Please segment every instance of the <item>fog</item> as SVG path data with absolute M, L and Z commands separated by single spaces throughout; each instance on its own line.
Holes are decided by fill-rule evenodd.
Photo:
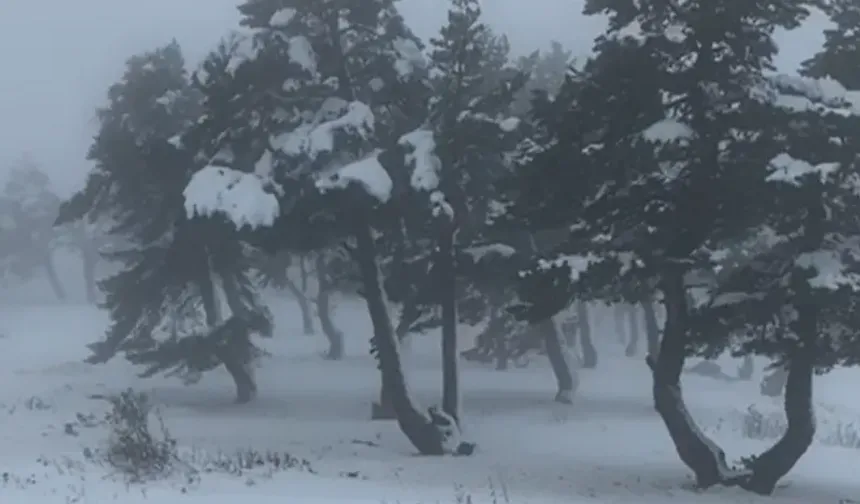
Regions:
M 4 48 L 0 79 L 0 180 L 5 179 L 10 163 L 27 152 L 51 176 L 58 192 L 65 196 L 81 186 L 88 166 L 84 158 L 89 141 L 95 130 L 94 110 L 103 100 L 107 87 L 121 76 L 124 61 L 128 56 L 164 44 L 174 37 L 181 43 L 190 64 L 200 60 L 226 32 L 237 26 L 236 0 L 150 0 L 143 2 L 124 0 L 79 0 L 73 3 L 50 0 L 3 0 L 0 6 L 0 47 Z M 588 54 L 592 38 L 604 28 L 602 22 L 580 16 L 582 0 L 491 0 L 484 5 L 487 20 L 495 29 L 508 35 L 516 52 L 525 53 L 558 39 L 581 56 Z M 820 47 L 825 21 L 816 15 L 800 30 L 779 36 L 781 48 L 779 67 L 789 71 Z M 433 35 L 445 18 L 445 2 L 441 0 L 403 0 L 403 14 L 422 39 Z

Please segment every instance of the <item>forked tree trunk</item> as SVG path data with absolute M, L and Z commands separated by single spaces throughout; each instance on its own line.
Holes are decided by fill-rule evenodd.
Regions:
M 460 420 L 460 399 L 457 342 L 457 299 L 454 248 L 454 231 L 450 222 L 441 222 L 439 249 L 436 255 L 436 264 L 440 287 L 439 291 L 440 297 L 439 301 L 441 312 L 442 354 L 443 380 L 442 410 L 459 424 Z
M 593 369 L 597 367 L 598 359 L 597 352 L 592 340 L 591 333 L 591 326 L 589 322 L 589 313 L 586 303 L 582 301 L 576 302 L 577 318 L 577 325 L 582 354 L 582 367 L 588 369 Z
M 52 255 L 49 253 L 43 258 L 43 265 L 50 284 L 53 291 L 58 300 L 63 301 L 67 300 L 67 295 L 65 289 L 60 280 L 54 264 Z
M 683 270 L 669 270 L 664 274 L 663 286 L 666 308 L 666 323 L 658 356 L 649 355 L 646 361 L 653 372 L 655 408 L 663 420 L 681 459 L 694 473 L 697 485 L 702 489 L 719 484 L 741 487 L 749 491 L 765 495 L 771 494 L 779 481 L 796 463 L 812 443 L 815 431 L 812 398 L 812 382 L 814 358 L 813 346 L 817 321 L 815 313 L 810 309 L 799 310 L 799 318 L 796 331 L 801 339 L 790 360 L 785 405 L 788 427 L 781 439 L 770 449 L 750 461 L 747 470 L 738 471 L 728 468 L 724 451 L 703 433 L 694 422 L 683 401 L 680 382 L 686 351 L 688 301 L 683 280 Z
M 572 404 L 574 394 L 578 385 L 578 377 L 572 369 L 565 356 L 560 340 L 560 336 L 552 318 L 539 322 L 533 326 L 533 330 L 537 331 L 542 338 L 547 351 L 547 355 L 556 378 L 558 386 L 558 390 L 554 401 L 566 404 Z
M 430 419 L 417 409 L 408 393 L 399 353 L 398 342 L 387 310 L 371 229 L 366 223 L 357 222 L 355 233 L 356 245 L 352 252 L 357 263 L 362 282 L 363 291 L 373 328 L 373 337 L 382 378 L 383 388 L 389 396 L 400 428 L 422 455 L 443 455 L 445 451 L 445 442 L 439 429 Z
M 646 333 L 648 354 L 656 357 L 659 351 L 660 343 L 660 331 L 655 308 L 653 301 L 649 295 L 640 303 L 644 314 L 645 328 Z
M 625 305 L 629 324 L 629 337 L 628 344 L 625 350 L 625 355 L 629 357 L 635 357 L 639 352 L 639 346 L 641 335 L 638 308 L 636 305 Z
M 329 349 L 324 358 L 331 360 L 341 360 L 344 355 L 344 335 L 335 325 L 332 318 L 331 298 L 332 290 L 332 283 L 329 276 L 328 267 L 323 254 L 321 253 L 316 256 L 315 265 L 317 272 L 318 283 L 317 308 L 321 328 L 329 342 Z

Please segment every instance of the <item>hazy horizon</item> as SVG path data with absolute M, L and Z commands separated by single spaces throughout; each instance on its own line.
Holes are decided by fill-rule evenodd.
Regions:
M 89 166 L 84 157 L 96 125 L 94 117 L 95 108 L 103 103 L 107 88 L 121 76 L 125 60 L 130 56 L 163 45 L 174 38 L 179 40 L 191 68 L 230 30 L 237 28 L 239 16 L 235 7 L 242 0 L 207 0 L 205 9 L 191 9 L 191 0 L 150 0 L 146 3 L 123 0 L 79 0 L 75 3 L 51 2 L 49 10 L 46 0 L 3 0 L 0 22 L 0 44 L 8 49 L 0 85 L 0 181 L 4 181 L 10 164 L 27 154 L 51 176 L 57 192 L 65 196 L 81 187 Z M 525 9 L 523 0 L 495 0 L 483 2 L 487 20 L 498 32 L 507 34 L 516 53 L 525 53 L 547 46 L 551 40 L 559 40 L 580 56 L 588 55 L 593 38 L 604 28 L 601 20 L 580 16 L 582 0 L 532 0 Z M 778 63 L 781 70 L 789 71 L 820 48 L 826 20 L 818 14 L 797 31 L 779 36 L 782 49 Z M 440 0 L 402 0 L 402 12 L 416 33 L 424 39 L 435 34 L 445 19 L 446 3 Z

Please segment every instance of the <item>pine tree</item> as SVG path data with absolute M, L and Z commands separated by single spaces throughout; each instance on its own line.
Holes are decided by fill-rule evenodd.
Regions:
M 87 156 L 95 165 L 83 189 L 62 206 L 57 225 L 84 219 L 111 223 L 108 232 L 116 246 L 103 252 L 106 258 L 123 264 L 122 271 L 99 282 L 112 323 L 103 341 L 89 345 L 93 352 L 88 362 L 103 363 L 122 351 L 132 363 L 144 365 L 143 377 L 167 370 L 193 382 L 204 372 L 224 364 L 237 384 L 237 402 L 248 402 L 257 394 L 251 366 L 257 351 L 249 337 L 255 333 L 266 335 L 272 331 L 268 310 L 258 302 L 250 278 L 249 247 L 223 219 L 189 220 L 183 205 L 183 191 L 196 167 L 195 152 L 182 145 L 180 136 L 200 118 L 200 96 L 189 81 L 180 47 L 175 43 L 129 58 L 123 78 L 108 90 L 108 105 L 97 112 L 101 125 Z
M 56 270 L 53 256 L 56 248 L 62 245 L 65 233 L 52 227 L 61 200 L 52 189 L 50 179 L 32 159 L 24 158 L 12 168 L 0 198 L 0 214 L 6 223 L 5 230 L 6 236 L 0 244 L 0 276 L 11 276 L 23 280 L 30 280 L 40 272 L 45 274 L 57 299 L 65 301 L 67 294 Z
M 834 79 L 847 88 L 853 90 L 860 90 L 860 69 L 856 63 L 860 50 L 860 33 L 857 28 L 860 24 L 860 6 L 857 2 L 850 0 L 831 0 L 825 4 L 827 14 L 836 27 L 824 30 L 825 39 L 824 48 L 811 58 L 802 63 L 801 74 L 811 77 L 818 78 L 828 77 Z
M 269 246 L 275 249 L 295 247 L 298 239 L 310 249 L 328 248 L 346 239 L 346 247 L 356 267 L 374 330 L 373 339 L 384 386 L 388 392 L 402 430 L 422 454 L 442 454 L 458 450 L 458 428 L 454 420 L 432 407 L 427 416 L 414 406 L 405 386 L 397 341 L 385 301 L 379 262 L 379 248 L 386 240 L 376 232 L 380 228 L 389 230 L 396 221 L 398 205 L 409 191 L 408 178 L 382 165 L 403 166 L 397 143 L 403 132 L 413 130 L 423 118 L 422 97 L 427 91 L 422 75 L 425 69 L 420 43 L 405 25 L 392 0 L 357 1 L 353 0 L 320 3 L 258 0 L 242 3 L 243 25 L 252 31 L 253 55 L 247 59 L 246 67 L 255 69 L 254 60 L 272 57 L 290 75 L 277 77 L 277 89 L 262 85 L 249 91 L 245 98 L 250 100 L 275 95 L 280 102 L 258 121 L 266 129 L 267 139 L 245 164 L 222 168 L 232 177 L 255 182 L 258 191 L 265 176 L 263 166 L 269 167 L 277 205 L 249 213 L 257 217 L 277 214 L 277 219 L 261 222 L 272 229 L 291 229 L 294 234 L 281 233 L 281 240 L 269 233 Z M 186 205 L 205 213 L 242 214 L 237 208 L 202 208 L 192 189 L 212 171 L 208 166 L 197 173 L 186 191 Z M 232 188 L 226 186 L 214 192 L 226 196 Z M 255 81 L 272 82 L 263 76 Z
M 820 100 L 822 92 L 781 78 L 766 78 L 775 49 L 771 34 L 776 27 L 793 28 L 808 14 L 805 1 L 784 2 L 775 10 L 771 2 L 730 2 L 638 3 L 594 0 L 586 3 L 586 14 L 608 13 L 611 27 L 596 42 L 596 54 L 579 75 L 569 79 L 554 102 L 556 110 L 570 110 L 570 114 L 541 114 L 544 139 L 534 151 L 530 173 L 523 174 L 522 191 L 513 212 L 533 225 L 568 225 L 572 230 L 569 240 L 556 251 L 564 255 L 538 268 L 552 272 L 524 279 L 523 296 L 532 296 L 533 313 L 559 310 L 566 300 L 589 292 L 601 298 L 640 288 L 659 290 L 667 311 L 660 349 L 646 359 L 653 372 L 655 409 L 662 417 L 684 463 L 694 471 L 698 485 L 736 484 L 757 493 L 770 493 L 812 442 L 811 388 L 819 308 L 836 298 L 804 282 L 818 273 L 805 254 L 843 249 L 843 234 L 854 234 L 850 224 L 835 212 L 822 212 L 821 203 L 840 193 L 838 181 L 818 184 L 810 174 L 799 189 L 772 183 L 774 167 L 802 147 L 815 153 L 804 158 L 821 169 L 823 137 L 835 130 L 804 112 L 784 111 L 790 93 Z M 783 360 L 790 369 L 786 395 L 787 433 L 772 449 L 749 461 L 747 470 L 730 471 L 723 451 L 700 431 L 686 411 L 681 394 L 680 376 L 686 356 L 698 348 L 728 344 L 739 331 L 745 333 L 743 353 L 761 353 Z M 748 261 L 725 261 L 727 248 L 757 241 L 769 230 L 786 240 L 786 247 L 776 246 Z M 744 281 L 754 282 L 728 311 L 718 293 L 739 290 Z M 780 329 L 762 333 L 749 330 L 770 320 Z M 712 278 L 695 288 L 696 278 Z M 552 186 L 565 188 L 564 197 Z M 837 239 L 829 245 L 824 235 Z

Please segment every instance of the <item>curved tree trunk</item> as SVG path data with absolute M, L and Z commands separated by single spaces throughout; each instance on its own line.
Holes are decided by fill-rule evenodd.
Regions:
M 686 355 L 687 329 L 687 302 L 682 269 L 665 271 L 662 286 L 667 311 L 663 337 L 658 355 L 650 355 L 645 359 L 652 371 L 653 383 L 653 396 L 655 408 L 663 421 L 682 461 L 694 472 L 697 486 L 705 488 L 724 482 L 731 472 L 726 461 L 725 453 L 698 428 L 687 409 L 683 399 L 680 381 Z
M 789 472 L 806 452 L 814 439 L 816 427 L 815 423 L 812 387 L 815 355 L 814 344 L 817 334 L 817 314 L 814 308 L 808 307 L 798 308 L 797 331 L 802 339 L 793 352 L 787 365 L 788 369 L 785 390 L 784 409 L 787 421 L 787 428 L 780 440 L 762 454 L 754 458 L 748 465 L 753 474 L 740 484 L 743 488 L 761 495 L 769 495 L 773 493 L 779 480 Z
M 416 408 L 408 392 L 402 368 L 397 339 L 387 309 L 378 266 L 376 260 L 376 252 L 371 229 L 366 223 L 359 222 L 355 231 L 356 246 L 352 251 L 360 272 L 364 294 L 373 328 L 373 340 L 376 347 L 383 384 L 383 388 L 389 395 L 400 428 L 422 455 L 442 455 L 446 453 L 446 442 L 438 425 Z
M 403 308 L 398 324 L 395 330 L 395 335 L 399 344 L 403 344 L 408 341 L 410 327 L 416 322 L 420 314 L 416 304 L 407 302 Z M 390 393 L 386 390 L 384 381 L 380 390 L 379 401 L 372 403 L 371 416 L 371 420 L 393 420 L 397 418 L 391 399 Z
M 574 394 L 578 385 L 578 378 L 566 359 L 554 321 L 550 318 L 536 324 L 532 327 L 542 338 L 546 348 L 549 360 L 557 381 L 558 387 L 558 391 L 555 397 L 555 401 L 566 404 L 572 404 Z
M 324 254 L 321 253 L 316 256 L 315 267 L 317 271 L 318 283 L 317 308 L 321 329 L 326 336 L 329 342 L 329 349 L 324 358 L 331 360 L 341 360 L 344 355 L 344 335 L 334 324 L 331 314 L 332 310 L 331 303 L 332 286 L 328 272 L 328 266 L 325 261 Z
M 647 297 L 640 303 L 644 314 L 645 327 L 647 343 L 648 354 L 656 357 L 659 351 L 660 343 L 660 331 L 655 308 L 653 301 L 650 297 Z
M 636 305 L 625 305 L 626 310 L 629 323 L 629 337 L 628 344 L 625 350 L 625 355 L 629 357 L 633 357 L 637 355 L 639 351 L 639 344 L 641 335 L 638 310 Z
M 576 302 L 577 318 L 577 330 L 579 337 L 582 353 L 582 367 L 588 369 L 596 368 L 598 361 L 598 357 L 597 352 L 592 340 L 591 333 L 591 326 L 589 322 L 589 313 L 586 303 L 582 301 Z

